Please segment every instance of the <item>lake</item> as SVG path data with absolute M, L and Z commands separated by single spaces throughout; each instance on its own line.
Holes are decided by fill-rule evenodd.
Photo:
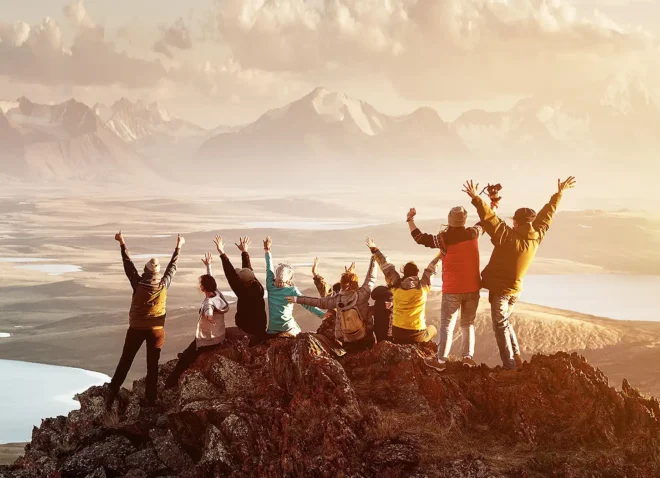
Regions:
M 103 374 L 80 369 L 15 361 L 0 360 L 0 380 L 2 384 L 0 388 L 0 444 L 30 441 L 33 426 L 39 426 L 43 418 L 67 414 L 71 411 L 79 408 L 79 403 L 72 399 L 75 394 L 84 391 L 94 385 L 100 385 L 109 381 L 109 377 Z
M 594 274 L 572 274 L 568 275 L 529 275 L 524 280 L 524 288 L 520 301 L 526 303 L 567 310 L 602 317 L 625 320 L 660 321 L 660 275 Z M 439 277 L 433 279 L 434 289 L 440 289 L 442 282 Z M 488 294 L 482 290 L 482 295 Z

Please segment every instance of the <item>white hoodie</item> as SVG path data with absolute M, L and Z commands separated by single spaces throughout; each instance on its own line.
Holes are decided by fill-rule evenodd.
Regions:
M 229 304 L 221 292 L 216 290 L 215 295 L 209 298 L 205 298 L 199 311 L 199 316 L 196 334 L 196 344 L 198 348 L 220 344 L 224 341 L 225 335 L 225 326 L 224 315 L 229 309 Z M 208 272 L 211 272 L 210 267 Z

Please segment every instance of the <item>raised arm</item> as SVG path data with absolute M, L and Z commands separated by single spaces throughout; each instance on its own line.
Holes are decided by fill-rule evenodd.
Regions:
M 266 236 L 268 237 L 264 241 L 264 247 L 266 266 L 266 283 L 267 289 L 271 289 L 275 287 L 275 275 L 272 260 L 271 250 L 272 242 L 270 236 Z
M 121 251 L 122 261 L 125 273 L 130 283 L 132 288 L 135 289 L 140 279 L 139 273 L 130 257 L 123 235 L 121 231 L 115 235 L 115 240 L 119 242 Z
M 226 254 L 224 249 L 225 245 L 222 236 L 216 235 L 214 242 L 216 246 L 217 251 L 220 256 L 223 268 L 223 271 L 226 278 L 231 289 L 232 289 L 236 294 L 241 287 L 241 282 L 236 271 L 227 255 Z
M 565 181 L 558 180 L 558 192 L 553 195 L 550 200 L 541 210 L 533 222 L 533 227 L 539 234 L 541 240 L 543 240 L 551 224 L 554 215 L 561 199 L 564 191 L 575 187 L 576 182 L 574 177 L 571 176 Z
M 364 282 L 362 286 L 363 289 L 367 290 L 369 295 L 374 288 L 377 277 L 377 271 L 375 257 L 376 256 L 372 255 Z
M 510 234 L 512 234 L 512 230 L 505 222 L 500 219 L 494 211 L 484 200 L 479 197 L 478 190 L 478 184 L 474 185 L 471 180 L 465 183 L 463 191 L 467 193 L 472 199 L 472 203 L 475 207 L 480 218 L 480 225 L 491 238 L 491 242 L 496 246 L 501 244 L 506 241 Z
M 182 246 L 185 244 L 185 238 L 179 234 L 177 240 L 176 248 L 161 280 L 161 282 L 166 288 L 170 287 L 174 276 L 177 270 L 177 264 Z
M 382 271 L 385 276 L 387 283 L 395 287 L 399 285 L 401 278 L 394 265 L 389 262 L 386 257 L 376 246 L 372 238 L 367 238 L 367 245 L 370 249 L 375 258 L 375 259 Z
M 430 287 L 432 283 L 431 281 L 432 277 L 436 273 L 437 269 L 437 265 L 440 260 L 442 256 L 442 252 L 439 252 L 435 257 L 429 264 L 425 270 L 422 276 L 421 283 L 423 287 Z
M 328 296 L 332 294 L 332 288 L 328 285 L 323 276 L 319 275 L 317 270 L 319 262 L 319 258 L 315 256 L 312 268 L 313 281 L 321 298 Z
M 423 233 L 421 231 L 416 225 L 414 219 L 416 215 L 416 208 L 411 208 L 407 215 L 407 221 L 412 236 L 416 243 L 424 246 L 429 248 L 433 248 L 437 249 L 442 247 L 439 235 L 434 235 Z
M 246 236 L 239 238 L 239 243 L 235 244 L 241 252 L 242 264 L 242 268 L 247 269 L 253 270 L 251 263 L 250 258 L 248 251 L 251 244 L 250 238 Z

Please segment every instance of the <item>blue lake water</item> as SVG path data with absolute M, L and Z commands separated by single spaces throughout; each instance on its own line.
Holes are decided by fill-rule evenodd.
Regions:
M 520 301 L 522 302 L 614 319 L 625 320 L 660 321 L 660 275 L 595 274 L 571 274 L 569 275 L 529 275 L 524 280 L 523 292 Z M 437 277 L 432 280 L 436 290 L 441 287 L 442 281 Z M 488 294 L 482 290 L 482 295 Z
M 100 373 L 72 368 L 5 360 L 0 360 L 0 431 L 0 444 L 30 441 L 33 426 L 40 426 L 42 418 L 66 415 L 71 411 L 79 408 L 79 403 L 72 399 L 75 394 L 81 392 L 94 385 L 100 385 L 109 381 L 109 377 Z

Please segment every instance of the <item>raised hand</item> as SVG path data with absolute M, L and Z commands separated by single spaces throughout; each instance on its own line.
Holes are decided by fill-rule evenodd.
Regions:
M 331 318 L 335 315 L 334 311 L 327 311 L 322 318 L 323 320 Z
M 293 297 L 286 297 L 287 302 L 290 304 L 296 303 L 295 302 L 295 298 Z
M 479 193 L 478 192 L 479 185 L 477 182 L 476 186 L 471 179 L 464 184 L 464 188 L 463 191 L 467 194 L 472 198 L 473 198 L 477 197 Z
M 221 236 L 217 235 L 216 236 L 214 241 L 217 250 L 220 255 L 224 255 L 224 242 Z
M 248 252 L 249 247 L 251 243 L 251 241 L 249 237 L 245 236 L 246 237 L 241 237 L 239 238 L 239 242 L 237 245 L 235 242 L 235 244 L 239 250 L 243 253 L 244 252 Z
M 212 262 L 212 254 L 210 253 L 206 253 L 204 257 L 202 259 L 203 264 L 208 267 Z
M 376 245 L 373 239 L 369 237 L 366 238 L 366 243 L 367 247 L 371 249 L 376 247 Z
M 409 222 L 413 220 L 415 218 L 416 214 L 416 210 L 415 208 L 411 208 L 407 214 L 407 222 Z
M 558 181 L 558 193 L 562 193 L 566 190 L 574 188 L 576 184 L 576 181 L 575 177 L 571 176 L 569 178 L 562 182 L 559 178 Z
M 353 273 L 355 271 L 356 267 L 356 263 L 354 262 L 352 262 L 350 266 L 347 268 L 345 268 L 345 271 L 348 273 Z
M 272 240 L 270 236 L 267 236 L 265 240 L 263 241 L 264 245 L 264 251 L 269 252 L 270 252 L 272 245 Z
M 115 236 L 115 240 L 121 244 L 124 244 L 124 240 L 123 235 L 121 229 Z
M 185 243 L 186 242 L 184 237 L 180 234 L 179 233 L 177 240 L 177 248 L 181 248 Z
M 316 277 L 317 275 L 317 270 L 319 263 L 319 258 L 317 257 L 315 257 L 313 262 L 312 271 L 313 276 Z

